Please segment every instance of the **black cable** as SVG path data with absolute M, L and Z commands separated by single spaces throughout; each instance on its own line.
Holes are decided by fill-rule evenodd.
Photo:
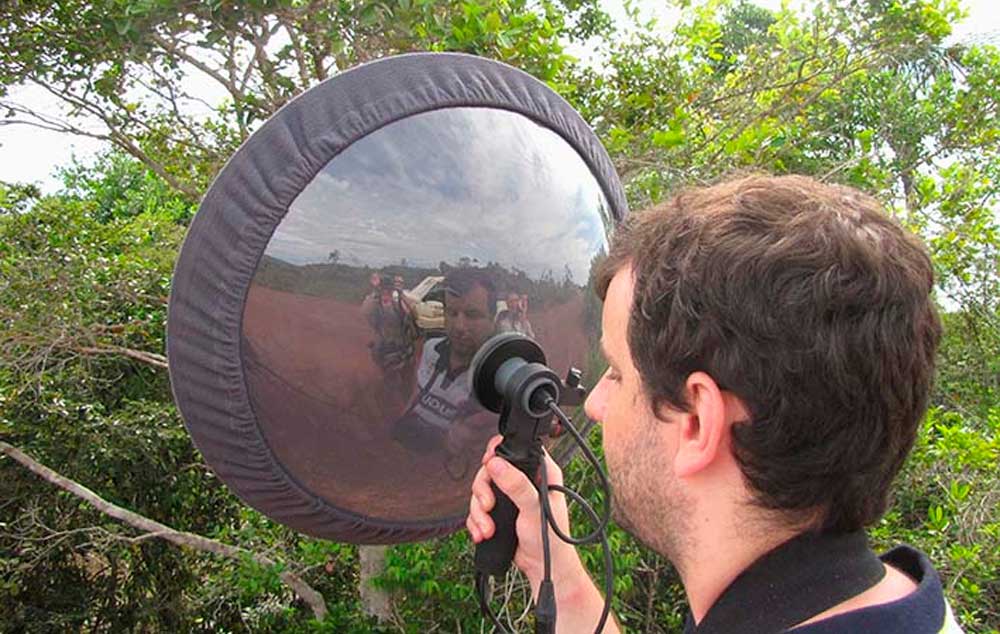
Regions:
M 510 632 L 499 620 L 488 605 L 489 598 L 488 577 L 481 573 L 477 573 L 475 579 L 476 588 L 481 611 L 488 616 L 497 630 L 503 634 L 510 634 Z
M 547 527 L 551 526 L 556 535 L 563 541 L 572 545 L 585 545 L 600 541 L 604 557 L 605 567 L 604 583 L 605 602 L 594 634 L 601 634 L 609 616 L 613 591 L 613 561 L 606 531 L 610 520 L 610 486 L 597 458 L 568 418 L 553 399 L 549 398 L 545 404 L 558 418 L 580 447 L 587 459 L 597 471 L 604 497 L 603 513 L 600 518 L 589 503 L 579 494 L 562 485 L 552 485 L 548 483 L 547 469 L 543 459 L 539 476 L 540 480 L 539 492 L 543 556 L 543 577 L 536 606 L 536 620 L 539 631 L 552 631 L 555 624 L 555 603 L 551 577 L 551 558 L 549 537 Z M 562 493 L 581 506 L 584 512 L 597 527 L 590 533 L 578 539 L 564 533 L 555 522 L 548 499 L 548 491 L 556 491 Z M 501 634 L 512 634 L 489 608 L 488 589 L 488 578 L 481 573 L 476 573 L 475 583 L 481 609 Z
M 561 485 L 548 485 L 543 464 L 543 479 L 545 489 L 560 491 L 579 504 L 584 511 L 597 526 L 593 532 L 580 538 L 574 538 L 563 533 L 554 520 L 551 511 L 547 495 L 541 496 L 543 508 L 543 521 L 547 520 L 553 530 L 564 542 L 575 545 L 589 544 L 599 540 L 603 550 L 605 566 L 605 600 L 595 633 L 601 634 L 609 616 L 613 590 L 613 562 L 606 532 L 610 519 L 611 511 L 610 494 L 610 484 L 597 458 L 569 419 L 552 398 L 547 403 L 549 408 L 560 420 L 564 427 L 572 436 L 597 472 L 604 495 L 603 516 L 599 519 L 592 506 L 577 493 Z
M 580 447 L 587 459 L 596 470 L 604 496 L 604 501 L 602 517 L 598 520 L 593 508 L 576 493 L 562 487 L 562 492 L 568 495 L 583 506 L 585 510 L 589 510 L 597 526 L 594 531 L 580 538 L 575 538 L 565 534 L 556 524 L 552 524 L 553 530 L 562 541 L 575 545 L 591 544 L 607 533 L 605 532 L 610 521 L 611 510 L 610 497 L 610 485 L 604 472 L 596 456 L 573 425 L 571 421 L 552 399 L 548 399 L 547 406 L 560 420 L 564 427 L 571 435 Z M 543 503 L 548 507 L 547 495 Z
M 540 486 L 538 490 L 540 505 L 542 546 L 543 550 L 543 578 L 540 584 L 535 610 L 536 618 L 536 634 L 554 634 L 557 611 L 553 584 L 551 578 L 551 557 L 548 530 L 549 524 L 552 520 L 551 510 L 549 506 L 547 493 L 550 489 L 548 482 L 547 467 L 543 456 L 540 472 Z

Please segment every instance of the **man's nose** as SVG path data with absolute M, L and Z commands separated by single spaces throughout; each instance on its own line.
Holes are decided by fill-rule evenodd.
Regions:
M 604 377 L 602 376 L 588 395 L 585 401 L 585 413 L 591 420 L 599 423 L 603 422 L 605 397 L 604 392 Z

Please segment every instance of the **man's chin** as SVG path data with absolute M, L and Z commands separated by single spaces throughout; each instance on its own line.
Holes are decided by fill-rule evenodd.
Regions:
M 623 509 L 614 496 L 612 496 L 612 500 L 611 519 L 617 526 L 627 533 L 639 540 L 641 538 L 637 535 L 636 526 L 627 512 Z
M 612 497 L 612 510 L 611 517 L 613 522 L 621 529 L 627 533 L 644 547 L 670 559 L 672 553 L 666 552 L 663 544 L 656 543 L 651 535 L 647 538 L 640 522 L 634 521 L 631 514 L 627 511 Z
M 457 365 L 465 367 L 469 365 L 477 349 L 476 347 L 468 343 L 454 343 L 453 341 L 452 346 L 451 355 L 453 360 Z

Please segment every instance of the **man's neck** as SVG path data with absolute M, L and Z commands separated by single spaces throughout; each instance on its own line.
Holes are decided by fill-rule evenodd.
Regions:
M 452 355 L 449 359 L 447 376 L 448 375 L 451 379 L 458 375 L 469 367 L 469 360 L 459 359 Z
M 755 561 L 778 546 L 799 534 L 799 530 L 783 527 L 772 527 L 766 530 L 761 527 L 756 530 L 750 529 L 746 523 L 741 524 L 734 518 L 732 522 L 703 523 L 704 529 L 689 543 L 689 547 L 680 559 L 677 566 L 683 582 L 692 614 L 696 623 L 700 622 L 707 612 L 730 584 Z

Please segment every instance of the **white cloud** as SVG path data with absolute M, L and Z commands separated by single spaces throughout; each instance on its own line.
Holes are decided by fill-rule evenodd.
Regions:
M 568 265 L 576 281 L 586 280 L 591 256 L 604 246 L 604 224 L 598 211 L 602 195 L 596 181 L 576 151 L 558 135 L 517 114 L 501 110 L 462 108 L 429 112 L 392 124 L 355 143 L 332 161 L 298 197 L 272 239 L 267 254 L 292 262 L 323 261 L 335 248 L 375 267 L 398 262 L 403 258 L 413 265 L 435 267 L 441 260 L 455 264 L 462 257 L 519 268 L 535 278 L 550 270 L 558 278 Z

